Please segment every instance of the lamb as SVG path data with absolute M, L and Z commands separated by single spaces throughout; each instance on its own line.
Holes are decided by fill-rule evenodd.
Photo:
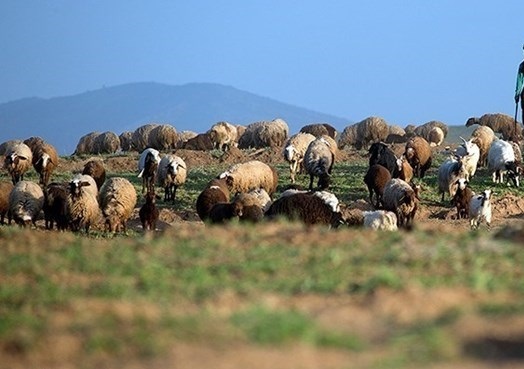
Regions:
M 433 147 L 440 146 L 444 140 L 445 136 L 444 132 L 440 127 L 436 126 L 434 126 L 430 131 L 428 134 L 428 138 L 427 140 L 429 143 L 431 147 Z
M 398 169 L 397 158 L 392 150 L 385 144 L 381 142 L 376 142 L 371 145 L 369 149 L 370 158 L 369 159 L 369 165 L 370 167 L 375 164 L 379 164 L 386 168 L 391 174 L 391 177 L 394 178 L 398 177 Z
M 458 180 L 462 178 L 466 179 L 467 175 L 466 169 L 464 165 L 464 157 L 455 156 L 455 158 L 450 158 L 443 162 L 439 168 L 438 173 L 438 186 L 439 192 L 442 196 L 440 201 L 444 201 L 445 195 L 447 192 L 452 199 L 457 191 Z
M 16 183 L 9 196 L 9 209 L 8 218 L 10 224 L 12 219 L 18 224 L 25 227 L 31 223 L 36 227 L 36 221 L 38 218 L 43 207 L 44 199 L 44 194 L 40 186 L 34 182 L 22 180 Z
M 158 165 L 157 182 L 164 190 L 164 202 L 170 201 L 174 204 L 177 189 L 185 183 L 187 175 L 187 168 L 185 162 L 181 157 L 174 155 L 165 155 L 160 161 Z
M 125 232 L 127 227 L 127 222 L 132 214 L 137 202 L 137 196 L 135 188 L 129 180 L 121 177 L 114 177 L 107 180 L 101 188 L 99 194 L 99 202 L 102 213 L 105 218 L 106 228 L 109 232 L 117 232 L 121 231 Z
M 419 178 L 423 178 L 427 170 L 431 167 L 432 159 L 432 155 L 429 143 L 423 138 L 418 136 L 413 137 L 406 143 L 404 155 L 413 169 L 415 175 Z
M 14 185 L 23 179 L 25 173 L 31 168 L 33 156 L 31 150 L 27 145 L 23 143 L 19 143 L 19 144 L 12 146 L 5 156 L 4 165 L 11 177 L 13 184 Z
M 488 171 L 492 173 L 493 182 L 498 183 L 503 183 L 503 173 L 507 171 L 508 175 L 508 180 L 507 184 L 509 185 L 509 180 L 511 180 L 516 187 L 519 187 L 519 178 L 522 171 L 520 164 L 515 159 L 514 151 L 510 143 L 500 139 L 496 139 L 492 144 L 488 153 Z
M 241 193 L 236 195 L 232 201 L 232 203 L 240 202 L 242 205 L 242 212 L 239 216 L 239 220 L 242 222 L 250 222 L 255 223 L 259 222 L 263 219 L 265 210 L 267 210 L 271 204 L 271 200 L 269 198 L 269 203 L 265 203 L 266 209 L 263 209 L 264 204 L 262 202 L 253 191 L 249 193 Z M 263 189 L 262 191 L 269 197 Z M 263 201 L 266 202 L 265 198 Z
M 141 153 L 138 164 L 138 169 L 139 171 L 138 178 L 142 178 L 142 193 L 149 191 L 154 192 L 154 186 L 158 168 L 160 161 L 160 156 L 159 151 L 153 148 L 147 148 Z
M 381 204 L 385 185 L 390 181 L 392 177 L 390 172 L 383 166 L 379 164 L 372 164 L 369 168 L 364 178 L 364 181 L 368 188 L 369 192 L 369 202 L 377 208 L 379 208 Z M 373 203 L 373 194 L 375 194 L 376 201 Z
M 480 153 L 480 157 L 478 162 L 478 166 L 487 166 L 487 158 L 490 147 L 492 143 L 496 137 L 495 134 L 491 128 L 487 126 L 478 126 L 472 133 L 470 139 L 473 142 L 479 147 Z
M 374 211 L 364 211 L 363 214 L 364 217 L 363 222 L 363 226 L 366 228 L 370 228 L 375 230 L 394 231 L 398 230 L 397 222 L 397 218 L 394 212 L 382 210 L 376 210 Z
M 397 178 L 393 178 L 384 186 L 383 203 L 384 210 L 393 211 L 397 217 L 397 223 L 399 227 L 411 228 L 419 205 L 419 200 L 417 192 L 406 182 Z
M 278 175 L 275 169 L 260 161 L 256 160 L 252 160 L 245 163 L 237 164 L 233 165 L 227 170 L 219 175 L 217 178 L 225 178 L 229 189 L 231 193 L 244 192 L 248 192 L 257 189 L 262 188 L 271 196 L 276 190 L 278 183 Z
M 133 138 L 133 132 L 129 131 L 123 131 L 119 136 L 120 146 L 122 150 L 122 151 L 126 152 L 136 149 L 133 145 L 132 136 Z
M 385 140 L 389 132 L 389 126 L 383 118 L 377 117 L 368 117 L 362 121 L 357 124 L 357 133 L 355 145 L 355 149 L 359 150 L 367 146 L 371 142 L 377 142 Z
M 270 219 L 274 219 L 278 217 L 284 217 L 292 221 L 300 221 L 309 226 L 318 224 L 325 225 L 335 228 L 345 221 L 337 201 L 335 206 L 339 211 L 333 211 L 334 203 L 331 199 L 327 204 L 324 195 L 317 195 L 313 192 L 303 193 L 305 192 L 298 192 L 286 196 L 282 196 L 273 203 L 264 215 Z
M 105 181 L 106 177 L 106 171 L 102 160 L 97 159 L 94 159 L 87 161 L 83 168 L 82 174 L 88 175 L 92 177 L 96 182 L 97 188 L 101 188 Z
M 13 182 L 7 182 L 4 181 L 0 182 L 0 224 L 5 224 L 5 217 L 7 214 L 9 210 L 9 197 L 11 192 L 14 187 L 15 186 L 11 183 Z
M 46 229 L 51 230 L 53 229 L 55 223 L 58 230 L 66 230 L 68 226 L 67 209 L 67 202 L 68 190 L 65 184 L 53 182 L 48 184 L 44 189 L 44 200 L 43 209 Z
M 478 229 L 481 222 L 485 221 L 489 229 L 491 222 L 492 213 L 491 208 L 491 199 L 492 193 L 490 189 L 488 189 L 483 191 L 480 195 L 474 195 L 471 199 L 469 207 L 470 226 L 472 230 Z
M 151 192 L 147 192 L 145 196 L 145 203 L 141 207 L 139 211 L 139 217 L 144 231 L 154 231 L 156 228 L 156 224 L 158 220 L 159 216 L 159 211 L 155 204 L 156 200 L 155 193 Z
M 93 195 L 93 190 L 88 190 L 88 188 L 95 186 L 94 180 L 82 180 L 82 177 L 78 176 L 69 181 L 67 201 L 67 217 L 70 227 L 73 232 L 78 232 L 83 229 L 88 234 L 91 225 L 98 223 L 100 215 L 99 207 L 96 195 Z M 91 176 L 85 176 L 84 179 Z
M 211 209 L 209 213 L 209 220 L 214 224 L 222 224 L 226 222 L 226 221 L 230 221 L 243 215 L 243 205 L 241 201 L 237 201 L 229 203 L 218 203 L 214 205 Z
M 322 137 L 320 137 L 311 142 L 304 155 L 304 167 L 310 178 L 309 190 L 313 190 L 313 183 L 314 177 L 318 177 L 318 185 L 319 189 L 327 189 L 330 184 L 330 180 L 332 169 L 335 159 L 335 155 L 330 148 L 329 143 Z
M 272 121 L 262 121 L 253 123 L 247 126 L 243 135 L 239 138 L 238 147 L 241 149 L 270 147 L 281 147 L 285 142 L 288 137 L 289 128 L 286 122 L 281 119 L 275 119 Z
M 413 129 L 413 133 L 415 136 L 419 136 L 423 138 L 429 142 L 430 140 L 430 136 L 432 131 L 438 135 L 440 135 L 440 132 L 432 130 L 436 127 L 441 128 L 443 135 L 442 140 L 447 136 L 448 132 L 448 128 L 446 124 L 442 122 L 438 121 L 430 121 L 419 126 Z M 408 130 L 405 131 L 408 132 Z
M 326 123 L 321 123 L 317 124 L 311 124 L 304 126 L 300 129 L 300 133 L 308 133 L 316 137 L 319 137 L 325 135 L 335 139 L 337 135 L 337 130 L 332 126 Z
M 213 149 L 213 143 L 208 133 L 203 133 L 199 134 L 194 137 L 187 140 L 182 146 L 183 149 L 190 150 L 208 151 Z
M 74 155 L 81 155 L 90 154 L 94 152 L 94 144 L 96 137 L 100 135 L 100 132 L 91 132 L 81 137 L 78 142 L 75 150 L 73 154 Z
M 213 125 L 208 132 L 210 138 L 215 148 L 221 150 L 226 151 L 230 149 L 234 145 L 237 140 L 237 128 L 233 125 L 225 121 L 221 121 Z
M 225 179 L 212 179 L 207 185 L 205 189 L 201 192 L 197 198 L 196 203 L 196 209 L 197 213 L 202 221 L 207 221 L 209 218 L 209 214 L 213 206 L 218 203 L 225 203 L 229 202 L 230 193 Z
M 108 131 L 99 134 L 98 136 L 94 137 L 93 148 L 90 154 L 112 154 L 118 151 L 121 145 L 119 136 L 112 132 Z
M 457 149 L 456 152 L 457 155 L 463 158 L 463 164 L 465 168 L 466 172 L 465 179 L 469 181 L 476 173 L 477 165 L 480 158 L 480 150 L 478 146 L 474 143 L 472 139 L 466 141 L 464 138 L 460 137 L 463 142 Z
M 483 114 L 480 118 L 476 117 L 472 117 L 467 120 L 465 125 L 468 127 L 474 124 L 477 124 L 481 126 L 486 126 L 492 129 L 496 133 L 500 133 L 503 140 L 520 139 L 522 136 L 522 128 L 516 124 L 514 118 L 505 114 L 498 113 L 494 114 Z
M 57 152 L 54 146 L 43 141 L 40 145 L 34 145 L 34 148 L 32 150 L 33 155 L 32 162 L 34 168 L 39 175 L 39 182 L 44 188 L 48 184 L 51 176 L 55 169 L 58 165 L 59 159 Z
M 295 174 L 301 171 L 304 155 L 310 143 L 315 140 L 315 136 L 309 133 L 299 133 L 289 138 L 285 145 L 283 153 L 285 159 L 289 164 L 291 183 L 295 183 Z
M 468 217 L 469 213 L 469 208 L 471 199 L 474 194 L 470 187 L 468 185 L 469 182 L 463 178 L 459 178 L 457 181 L 457 189 L 455 194 L 452 200 L 452 204 L 454 204 L 457 210 L 457 219 L 464 219 Z

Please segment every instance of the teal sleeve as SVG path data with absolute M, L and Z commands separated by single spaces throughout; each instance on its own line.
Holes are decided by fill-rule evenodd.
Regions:
M 519 71 L 518 76 L 517 74 L 516 88 L 515 93 L 515 97 L 520 96 L 522 92 L 524 85 L 524 73 L 523 73 Z

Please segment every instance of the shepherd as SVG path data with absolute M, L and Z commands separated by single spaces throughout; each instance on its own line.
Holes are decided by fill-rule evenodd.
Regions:
M 515 118 L 515 125 L 517 125 L 518 104 L 520 99 L 521 106 L 522 120 L 523 124 L 524 122 L 524 61 L 520 63 L 518 70 L 517 79 L 516 83 L 515 96 L 514 95 L 516 105 Z M 524 50 L 524 44 L 523 46 L 523 52 Z

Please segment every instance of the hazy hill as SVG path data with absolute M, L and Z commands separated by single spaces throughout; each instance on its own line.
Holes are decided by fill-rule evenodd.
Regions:
M 317 122 L 328 122 L 341 130 L 350 122 L 346 119 L 302 108 L 219 84 L 197 83 L 175 86 L 153 83 L 133 83 L 86 92 L 72 96 L 49 98 L 28 98 L 0 104 L 0 143 L 9 139 L 23 139 L 33 136 L 40 136 L 56 146 L 61 155 L 72 153 L 80 137 L 88 132 L 97 131 L 112 131 L 118 134 L 126 130 L 133 130 L 143 124 L 151 122 L 169 123 L 175 126 L 178 130 L 207 131 L 211 125 L 221 120 L 225 120 L 237 124 L 247 124 L 260 120 L 270 120 L 278 117 L 284 119 L 289 124 L 291 132 L 297 132 L 302 125 Z

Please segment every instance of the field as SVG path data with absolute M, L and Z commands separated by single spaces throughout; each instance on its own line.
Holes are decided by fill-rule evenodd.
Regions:
M 524 190 L 493 185 L 485 169 L 481 169 L 471 186 L 477 191 L 490 187 L 495 190 L 493 224 L 489 230 L 484 224 L 479 231 L 470 232 L 467 220 L 458 220 L 448 202 L 441 202 L 436 190 L 436 168 L 446 155 L 435 150 L 435 164 L 422 181 L 422 206 L 413 231 L 388 233 L 349 228 L 334 230 L 283 222 L 243 225 L 211 226 L 201 223 L 193 207 L 196 197 L 207 181 L 232 163 L 252 157 L 276 165 L 284 185 L 290 176 L 278 150 L 234 151 L 229 154 L 179 151 L 190 169 L 188 183 L 176 194 L 180 198 L 173 207 L 160 201 L 161 221 L 155 235 L 143 235 L 136 213 L 125 235 L 110 236 L 99 228 L 86 235 L 45 231 L 40 220 L 36 229 L 0 226 L 0 368 L 314 368 L 524 368 L 524 227 Z M 367 190 L 361 181 L 367 167 L 366 152 L 344 151 L 336 165 L 332 190 L 344 203 L 366 208 Z M 109 175 L 130 178 L 140 194 L 141 184 L 136 176 L 137 154 L 103 156 Z M 63 158 L 55 180 L 64 180 L 81 169 L 88 158 Z M 302 176 L 298 179 L 304 186 L 308 180 Z

